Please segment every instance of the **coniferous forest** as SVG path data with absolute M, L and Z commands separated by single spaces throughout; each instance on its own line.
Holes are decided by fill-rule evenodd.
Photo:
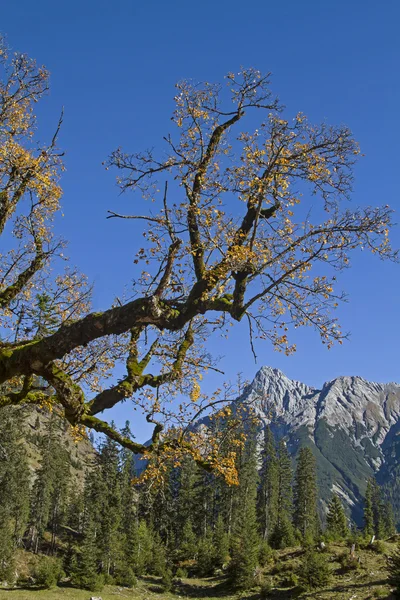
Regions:
M 229 593 L 270 585 L 263 574 L 267 566 L 279 569 L 279 554 L 291 548 L 302 548 L 302 566 L 283 576 L 284 584 L 311 590 L 326 585 L 329 579 L 326 549 L 331 544 L 343 544 L 342 569 L 359 568 L 354 548 L 373 548 L 373 552 L 382 551 L 382 540 L 393 539 L 396 529 L 390 503 L 385 502 L 380 488 L 374 479 L 369 480 L 363 508 L 365 525 L 361 528 L 350 522 L 339 495 L 333 495 L 327 507 L 320 507 L 315 459 L 310 448 L 302 447 L 295 461 L 289 454 L 284 439 L 276 441 L 268 427 L 261 437 L 250 431 L 238 455 L 237 464 L 239 485 L 229 485 L 221 478 L 200 468 L 187 456 L 179 466 L 167 464 L 161 481 L 141 479 L 137 471 L 143 469 L 132 453 L 109 438 L 98 440 L 94 451 L 84 466 L 79 484 L 71 485 L 71 470 L 75 467 L 69 451 L 60 442 L 60 431 L 66 426 L 55 413 L 48 419 L 41 434 L 30 434 L 41 457 L 33 473 L 21 437 L 24 429 L 22 415 L 16 412 L 1 419 L 0 429 L 2 460 L 0 464 L 0 580 L 29 587 L 51 587 L 57 584 L 94 591 L 100 591 L 106 583 L 133 589 L 141 578 L 155 577 L 163 591 L 171 591 L 180 581 L 192 578 L 221 577 Z M 121 433 L 129 438 L 131 434 L 128 422 Z M 21 569 L 21 554 L 25 557 L 25 567 Z M 394 557 L 391 567 L 397 578 Z

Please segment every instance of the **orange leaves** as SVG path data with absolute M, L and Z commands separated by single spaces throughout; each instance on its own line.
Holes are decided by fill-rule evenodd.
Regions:
M 190 401 L 196 403 L 199 399 L 201 395 L 200 385 L 199 385 L 198 381 L 194 380 L 193 385 L 190 394 Z

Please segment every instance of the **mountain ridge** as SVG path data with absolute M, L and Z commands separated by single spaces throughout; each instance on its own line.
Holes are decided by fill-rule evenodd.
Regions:
M 300 381 L 291 380 L 279 369 L 265 366 L 258 371 L 252 383 L 247 386 L 237 402 L 250 404 L 264 426 L 269 426 L 277 439 L 285 437 L 294 458 L 302 445 L 310 445 L 316 457 L 322 509 L 326 505 L 333 491 L 340 494 L 355 521 L 360 523 L 362 502 L 368 478 L 375 475 L 393 501 L 393 484 L 397 482 L 400 471 L 399 461 L 400 445 L 400 384 L 395 382 L 383 383 L 371 382 L 359 376 L 341 376 L 324 383 L 320 389 L 308 385 Z M 395 505 L 396 516 L 400 520 L 400 499 Z

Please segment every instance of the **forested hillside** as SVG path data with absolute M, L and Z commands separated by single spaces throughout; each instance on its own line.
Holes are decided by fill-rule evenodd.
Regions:
M 78 439 L 68 446 L 62 422 L 55 414 L 42 424 L 38 413 L 36 429 L 30 436 L 29 446 L 37 449 L 36 466 L 32 461 L 33 455 L 21 438 L 27 426 L 22 413 L 2 414 L 0 429 L 0 448 L 4 459 L 0 464 L 0 556 L 1 580 L 32 586 L 67 581 L 71 586 L 92 590 L 101 589 L 104 584 L 135 586 L 138 578 L 157 576 L 168 591 L 175 578 L 223 576 L 229 589 L 247 589 L 260 584 L 263 570 L 274 561 L 285 548 L 304 546 L 311 552 L 319 544 L 357 544 L 361 549 L 373 539 L 388 539 L 396 533 L 391 506 L 385 502 L 378 484 L 370 478 L 363 507 L 364 525 L 360 530 L 347 517 L 338 495 L 331 495 L 326 515 L 318 510 L 319 493 L 315 458 L 310 448 L 301 447 L 295 469 L 284 439 L 277 442 L 267 427 L 260 447 L 255 430 L 240 447 L 237 462 L 239 485 L 228 485 L 222 478 L 201 469 L 188 457 L 179 466 L 166 464 L 163 477 L 158 480 L 136 477 L 134 454 L 108 438 L 100 442 L 95 453 L 87 442 Z M 302 579 L 293 572 L 293 582 L 297 585 Z M 121 434 L 131 436 L 128 423 Z
M 312 388 L 301 382 L 292 380 L 279 370 L 269 367 L 262 367 L 237 401 L 232 404 L 232 411 L 241 410 L 245 407 L 254 412 L 259 420 L 258 436 L 260 440 L 262 428 L 269 426 L 277 439 L 285 439 L 291 456 L 295 459 L 301 447 L 306 446 L 310 447 L 316 460 L 320 510 L 322 515 L 326 510 L 333 491 L 339 495 L 352 519 L 361 527 L 363 523 L 362 501 L 365 495 L 368 480 L 375 476 L 384 489 L 385 497 L 393 503 L 397 522 L 400 522 L 399 469 L 400 459 L 400 386 L 395 383 L 378 383 L 367 381 L 360 377 L 339 377 L 322 385 L 321 389 Z

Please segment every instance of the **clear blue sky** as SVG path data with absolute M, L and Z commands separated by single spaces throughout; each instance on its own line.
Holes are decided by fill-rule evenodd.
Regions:
M 132 259 L 137 239 L 131 223 L 105 220 L 107 208 L 129 212 L 130 196 L 119 197 L 112 173 L 103 170 L 101 163 L 117 145 L 133 151 L 157 145 L 169 129 L 175 82 L 182 78 L 220 82 L 226 72 L 246 65 L 273 72 L 272 87 L 291 112 L 303 111 L 314 121 L 325 120 L 334 124 L 346 123 L 353 131 L 365 156 L 357 167 L 353 204 L 391 204 L 399 219 L 400 59 L 400 2 L 396 0 L 308 0 L 287 2 L 222 0 L 195 2 L 176 0 L 164 1 L 102 0 L 5 0 L 1 1 L 0 29 L 14 49 L 28 53 L 51 70 L 51 93 L 39 108 L 40 134 L 43 138 L 52 132 L 62 106 L 66 109 L 60 144 L 65 150 L 67 171 L 63 177 L 65 218 L 57 226 L 70 241 L 69 256 L 95 283 L 95 306 L 103 309 L 134 277 Z M 289 376 L 315 386 L 340 375 L 359 375 L 375 381 L 400 381 L 398 350 L 400 335 L 400 265 L 386 264 L 362 252 L 353 260 L 353 268 L 342 276 L 339 283 L 349 292 L 350 302 L 339 309 L 344 330 L 351 330 L 351 341 L 329 351 L 320 344 L 318 336 L 311 330 L 296 332 L 297 354 L 288 358 L 274 352 L 268 344 L 258 344 L 259 365 L 253 364 L 244 324 L 236 328 L 229 342 L 218 342 L 214 353 L 224 356 L 220 365 L 231 380 L 239 370 L 250 380 L 262 364 L 280 368 Z M 395 245 L 400 246 L 400 235 L 398 227 L 391 234 Z

